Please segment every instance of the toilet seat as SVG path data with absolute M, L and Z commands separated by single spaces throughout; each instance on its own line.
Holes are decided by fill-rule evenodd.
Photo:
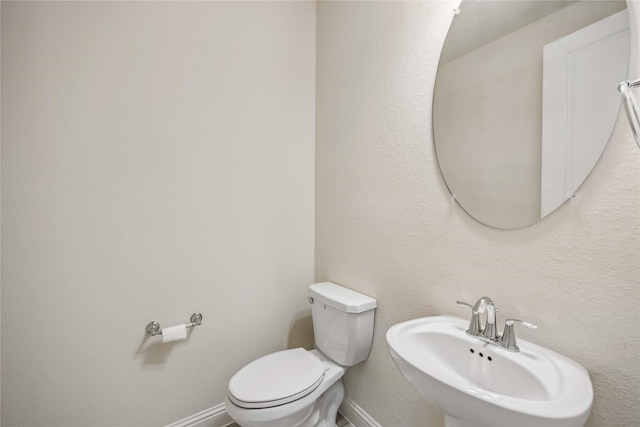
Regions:
M 322 383 L 325 372 L 325 367 L 322 361 L 302 348 L 298 348 L 278 352 L 266 355 L 250 363 L 236 373 L 229 382 L 229 399 L 239 407 L 251 409 L 268 408 L 286 404 L 302 398 L 312 392 Z

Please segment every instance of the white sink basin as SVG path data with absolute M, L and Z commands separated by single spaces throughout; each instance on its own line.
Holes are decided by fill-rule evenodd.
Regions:
M 593 399 L 592 385 L 587 371 L 577 363 L 554 352 L 524 340 L 517 340 L 521 352 L 511 352 L 465 333 L 469 321 L 449 316 L 434 316 L 415 319 L 394 325 L 387 331 L 387 339 L 394 362 L 405 377 L 422 396 L 445 412 L 445 423 L 446 427 L 477 426 L 535 427 L 551 427 L 584 426 L 590 412 Z

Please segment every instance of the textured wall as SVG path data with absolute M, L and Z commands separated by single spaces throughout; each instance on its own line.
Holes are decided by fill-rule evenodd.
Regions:
M 412 318 L 440 314 L 467 316 L 467 309 L 456 307 L 455 300 L 473 301 L 484 294 L 493 297 L 500 309 L 500 315 L 525 319 L 540 325 L 536 331 L 520 330 L 520 336 L 571 357 L 589 370 L 594 385 L 595 399 L 589 426 L 633 426 L 639 421 L 640 234 L 640 152 L 633 142 L 625 117 L 621 115 L 605 154 L 575 198 L 540 223 L 521 230 L 501 231 L 479 224 L 450 202 L 434 157 L 431 121 L 431 101 L 439 54 L 451 17 L 452 2 L 319 2 L 318 7 L 316 171 L 316 280 L 335 280 L 379 299 L 373 350 L 368 361 L 349 370 L 346 377 L 347 394 L 384 426 L 410 427 L 442 425 L 442 415 L 419 398 L 393 364 L 386 347 L 385 332 L 392 324 Z M 637 29 L 632 36 L 633 52 L 639 52 Z M 631 14 L 637 23 L 640 19 L 637 2 Z M 640 77 L 636 57 L 632 77 Z
M 160 426 L 223 402 L 229 377 L 249 360 L 285 347 L 300 312 L 308 310 L 305 294 L 313 277 L 315 4 L 307 2 L 2 2 L 2 426 Z M 153 319 L 165 326 L 186 322 L 193 311 L 204 313 L 203 325 L 192 330 L 188 341 L 162 345 L 159 337 L 145 339 L 144 326 Z

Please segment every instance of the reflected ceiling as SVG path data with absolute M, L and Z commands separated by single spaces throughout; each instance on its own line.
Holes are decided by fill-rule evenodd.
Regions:
M 447 48 L 440 60 L 445 63 L 463 55 L 555 12 L 577 2 L 569 0 L 565 1 L 501 1 L 465 0 L 460 7 L 461 13 L 455 18 L 456 32 L 450 32 L 447 41 Z

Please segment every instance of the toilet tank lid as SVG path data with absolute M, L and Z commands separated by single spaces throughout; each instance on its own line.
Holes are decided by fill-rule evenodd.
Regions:
M 350 313 L 361 313 L 373 309 L 377 307 L 377 301 L 373 298 L 331 282 L 323 282 L 310 285 L 309 291 L 310 296 L 317 300 L 338 310 Z

